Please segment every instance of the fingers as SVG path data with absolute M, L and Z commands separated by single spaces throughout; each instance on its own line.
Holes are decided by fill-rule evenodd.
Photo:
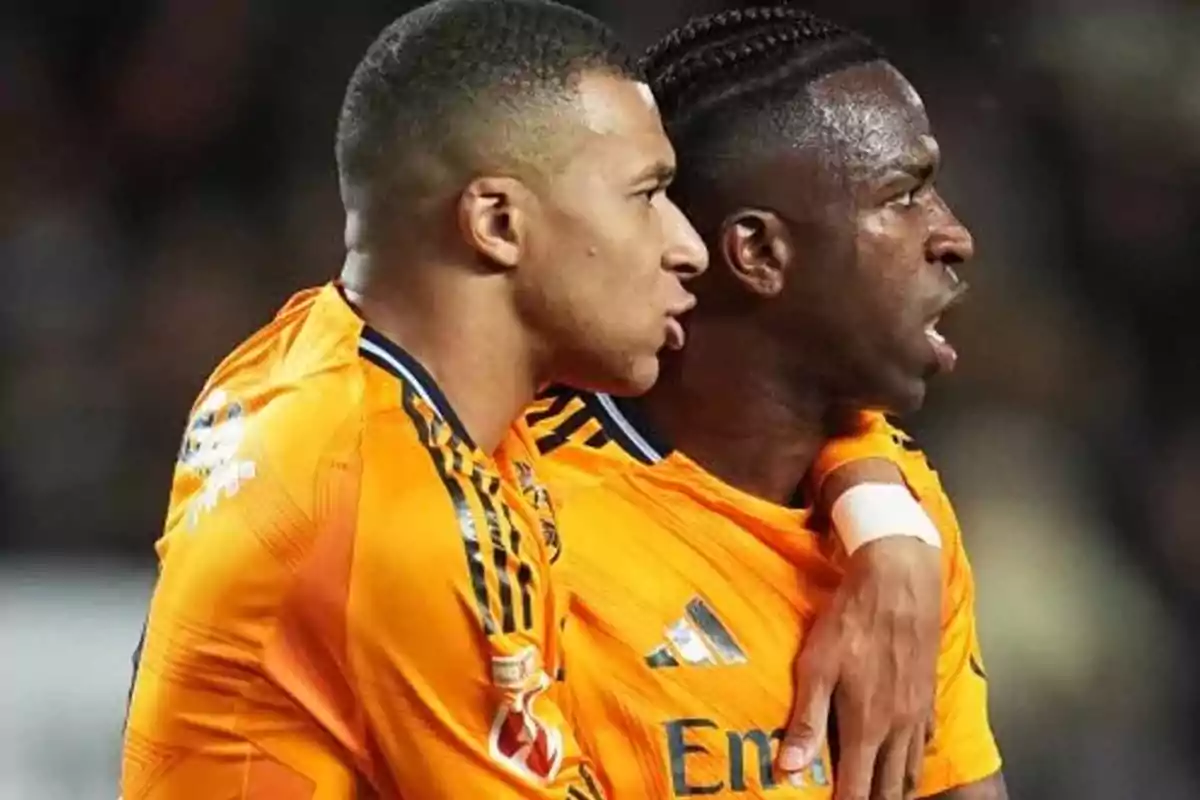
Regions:
M 820 755 L 826 737 L 832 693 L 836 682 L 837 653 L 832 651 L 823 637 L 815 636 L 805 644 L 805 650 L 796 662 L 796 683 L 797 691 L 794 709 L 778 758 L 778 769 L 791 782 Z
M 879 747 L 858 739 L 843 742 L 844 747 L 839 757 L 835 773 L 835 791 L 834 800 L 868 800 L 877 796 L 870 793 L 875 771 L 876 756 L 879 751 Z
M 929 726 L 920 726 L 910 740 L 908 748 L 907 762 L 905 771 L 903 796 L 905 800 L 910 800 L 915 797 L 920 778 L 921 767 L 924 757 L 925 748 L 929 740 L 928 736 Z
M 793 775 L 799 775 L 820 756 L 825 740 L 828 715 L 828 698 L 823 701 L 817 699 L 804 712 L 793 716 L 779 754 L 778 765 L 779 771 L 791 781 Z
M 890 737 L 879 750 L 876 760 L 875 781 L 871 791 L 871 800 L 902 800 L 905 792 L 905 779 L 910 751 L 910 744 L 913 738 L 910 731 Z

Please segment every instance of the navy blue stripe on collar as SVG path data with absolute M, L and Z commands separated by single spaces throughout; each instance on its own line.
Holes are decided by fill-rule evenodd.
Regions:
M 666 458 L 675 448 L 653 429 L 635 398 L 620 398 L 601 393 L 596 393 L 584 396 L 611 439 L 616 442 L 630 455 L 645 464 L 654 464 Z
M 413 357 L 402 348 L 371 327 L 364 325 L 359 346 L 360 355 L 409 385 L 447 422 L 456 436 L 473 449 L 476 445 L 451 405 L 429 372 Z

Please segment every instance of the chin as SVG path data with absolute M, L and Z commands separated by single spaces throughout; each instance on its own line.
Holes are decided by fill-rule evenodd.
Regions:
M 649 391 L 657 381 L 660 373 L 660 364 L 657 355 L 650 357 L 636 359 L 629 364 L 627 369 L 607 392 L 619 396 L 639 396 Z
M 879 381 L 876 391 L 867 393 L 868 400 L 861 405 L 865 407 L 877 409 L 887 413 L 903 416 L 916 412 L 924 405 L 927 389 L 926 378 L 903 374 L 895 374 L 887 381 Z
M 610 364 L 605 368 L 591 370 L 585 375 L 577 374 L 570 380 L 564 382 L 575 388 L 593 392 L 600 392 L 621 397 L 630 397 L 642 395 L 651 389 L 658 379 L 660 371 L 659 361 L 656 355 L 625 360 L 619 366 Z
M 876 390 L 874 394 L 882 408 L 890 413 L 903 416 L 919 411 L 923 407 L 927 395 L 929 380 L 937 374 L 937 362 L 930 362 L 924 356 L 898 356 L 885 365 L 881 363 L 875 371 L 873 383 Z
M 889 405 L 889 410 L 893 413 L 901 416 L 917 412 L 923 407 L 926 395 L 926 384 L 924 380 L 918 379 L 908 391 L 902 394 L 898 394 Z

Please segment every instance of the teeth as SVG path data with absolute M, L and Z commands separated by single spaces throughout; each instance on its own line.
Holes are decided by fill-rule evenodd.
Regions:
M 960 281 L 960 279 L 953 267 L 947 265 L 945 269 L 949 277 L 954 284 L 958 284 Z
M 937 323 L 931 323 L 926 327 L 925 332 L 929 338 L 939 344 L 945 344 L 946 342 L 945 338 L 936 330 L 935 325 Z

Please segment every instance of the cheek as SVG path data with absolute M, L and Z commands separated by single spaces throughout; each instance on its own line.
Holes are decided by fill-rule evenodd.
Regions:
M 574 203 L 563 209 L 551 228 L 554 233 L 554 252 L 545 254 L 555 267 L 566 272 L 572 285 L 564 287 L 578 315 L 585 314 L 587 306 L 594 305 L 604 310 L 603 317 L 595 322 L 615 328 L 656 313 L 656 309 L 670 297 L 672 277 L 662 268 L 664 230 L 662 222 L 654 210 L 638 200 L 599 192 L 586 203 Z
M 893 307 L 903 307 L 914 297 L 920 294 L 920 284 L 925 263 L 921 238 L 917 233 L 915 224 L 896 215 L 885 212 L 865 219 L 860 227 L 857 243 L 857 278 L 874 289 L 868 293 L 877 297 L 882 304 Z
M 646 293 L 660 290 L 662 281 L 669 277 L 662 268 L 662 227 L 651 210 L 634 203 L 604 218 L 603 227 L 598 234 L 597 250 L 601 251 L 595 258 L 605 260 L 596 271 L 603 275 L 608 290 L 613 296 L 633 297 L 642 296 L 643 301 L 654 300 Z
M 888 210 L 880 210 L 862 216 L 859 220 L 856 242 L 860 263 L 876 267 L 880 264 L 890 264 L 903 259 L 903 247 L 905 239 L 905 225 L 899 215 Z
M 593 331 L 621 329 L 644 313 L 652 304 L 659 291 L 654 273 L 661 270 L 646 271 L 644 257 L 639 257 L 636 244 L 624 237 L 611 237 L 606 233 L 590 236 L 576 259 L 562 265 L 561 275 L 566 285 L 561 287 L 564 295 L 569 297 L 577 318 L 591 319 Z

